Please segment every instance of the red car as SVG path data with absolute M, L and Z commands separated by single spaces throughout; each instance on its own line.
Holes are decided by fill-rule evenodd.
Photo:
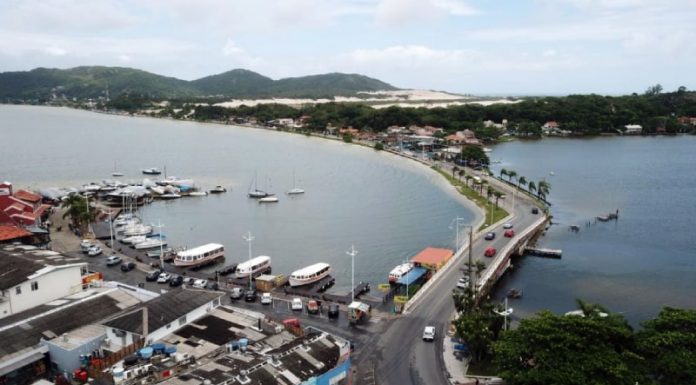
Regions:
M 485 249 L 484 255 L 487 257 L 492 257 L 496 254 L 497 250 L 496 249 L 492 247 L 489 247 Z
M 504 236 L 510 238 L 514 237 L 515 235 L 515 234 L 514 230 L 510 229 L 504 232 Z

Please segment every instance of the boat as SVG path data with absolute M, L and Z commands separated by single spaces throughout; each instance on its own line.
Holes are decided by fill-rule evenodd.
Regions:
M 222 186 L 218 185 L 219 186 L 216 186 L 208 192 L 213 193 L 223 193 L 227 192 L 227 189 Z
M 114 177 L 122 177 L 124 174 L 120 172 L 116 171 L 117 170 L 116 163 L 115 161 L 114 164 L 114 170 L 111 175 Z
M 245 262 L 240 263 L 237 267 L 235 271 L 235 276 L 238 278 L 246 278 L 251 275 L 253 276 L 259 273 L 265 272 L 271 270 L 271 258 L 268 256 L 259 256 Z
M 144 235 L 135 235 L 133 236 L 129 236 L 121 239 L 121 242 L 127 244 L 131 244 L 135 245 L 135 244 L 143 242 L 147 240 L 147 237 Z
M 287 191 L 287 194 L 290 195 L 294 195 L 301 194 L 305 193 L 305 190 L 301 188 L 296 187 L 295 180 L 295 173 L 293 170 L 293 188 Z
M 190 196 L 196 196 L 194 197 L 203 196 L 207 196 L 208 194 L 207 192 L 201 191 L 195 191 L 188 194 Z
M 326 263 L 320 262 L 292 272 L 289 278 L 289 283 L 291 287 L 294 287 L 306 285 L 319 281 L 331 273 L 331 266 Z
M 146 235 L 151 233 L 153 229 L 153 227 L 148 225 L 139 224 L 137 225 L 131 226 L 124 229 L 123 234 L 124 237 L 127 237 L 137 235 Z
M 279 199 L 275 196 L 271 195 L 259 199 L 258 202 L 261 203 L 275 203 L 279 201 Z
M 157 238 L 149 238 L 144 241 L 136 244 L 134 245 L 135 249 L 140 250 L 146 249 L 157 248 L 167 245 L 167 241 L 164 239 L 161 240 Z
M 160 169 L 152 167 L 154 168 L 150 168 L 142 169 L 142 173 L 148 175 L 159 175 L 162 173 Z
M 159 250 L 154 250 L 146 252 L 146 256 L 150 258 L 159 258 L 161 254 Z M 174 252 L 172 248 L 168 247 L 170 248 L 166 248 L 161 251 L 164 256 L 170 255 Z
M 257 175 L 255 172 L 254 178 L 251 183 L 249 188 L 248 197 L 251 198 L 263 198 L 271 195 L 274 195 L 262 190 L 258 190 L 257 181 Z M 252 185 L 255 186 L 253 190 L 251 189 Z
M 180 194 L 172 193 L 167 193 L 159 196 L 160 199 L 169 200 L 181 198 L 181 196 Z
M 204 265 L 224 256 L 224 245 L 213 243 L 209 243 L 195 248 L 178 252 L 175 257 L 173 262 L 175 266 L 184 267 L 190 267 Z
M 513 299 L 521 298 L 522 296 L 522 292 L 521 290 L 516 288 L 513 288 L 509 290 L 506 295 L 509 298 L 515 298 Z
M 389 283 L 392 284 L 396 283 L 399 279 L 413 269 L 414 265 L 410 263 L 406 263 L 398 265 L 393 269 L 391 271 L 388 276 Z

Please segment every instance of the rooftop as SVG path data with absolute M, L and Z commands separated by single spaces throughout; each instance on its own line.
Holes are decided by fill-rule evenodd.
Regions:
M 41 200 L 41 195 L 25 190 L 17 190 L 19 191 L 15 191 L 13 195 L 17 198 L 22 200 L 25 201 L 34 203 L 42 201 Z
M 450 249 L 428 247 L 419 253 L 411 259 L 411 262 L 423 264 L 436 265 L 446 261 L 453 256 L 453 251 Z
M 24 237 L 33 235 L 31 233 L 25 230 L 20 227 L 12 225 L 0 225 L 0 242 L 7 241 Z
M 15 246 L 6 248 L 0 252 L 0 290 L 6 290 L 38 275 L 47 273 L 57 268 L 75 265 L 86 265 L 86 263 L 81 262 L 79 258 L 67 258 L 61 254 L 56 255 L 48 255 L 51 251 L 41 250 L 22 250 L 22 246 Z

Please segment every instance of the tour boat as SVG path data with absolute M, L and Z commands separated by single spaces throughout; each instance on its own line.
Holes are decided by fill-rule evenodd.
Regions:
M 224 256 L 224 245 L 213 243 L 204 245 L 187 250 L 178 252 L 174 259 L 174 265 L 180 267 L 190 267 L 208 263 L 220 257 Z
M 289 278 L 289 282 L 290 286 L 294 287 L 301 286 L 313 283 L 319 281 L 325 277 L 330 273 L 331 269 L 330 265 L 326 263 L 321 262 L 303 268 L 299 270 L 292 272 Z
M 223 186 L 217 185 L 219 186 L 216 186 L 208 192 L 212 193 L 223 193 L 227 192 L 226 188 L 223 187 Z
M 162 172 L 157 168 L 147 168 L 142 170 L 142 173 L 148 175 L 160 175 Z
M 261 203 L 275 203 L 279 201 L 279 199 L 275 196 L 274 196 L 270 195 L 272 196 L 267 196 L 259 199 L 258 202 Z
M 259 273 L 271 270 L 271 258 L 268 256 L 259 256 L 245 262 L 240 263 L 237 267 L 235 271 L 235 276 L 238 278 L 247 278 L 250 274 L 253 276 Z
M 388 274 L 389 283 L 392 284 L 396 283 L 399 279 L 410 271 L 411 271 L 413 267 L 413 263 L 405 263 L 397 266 Z

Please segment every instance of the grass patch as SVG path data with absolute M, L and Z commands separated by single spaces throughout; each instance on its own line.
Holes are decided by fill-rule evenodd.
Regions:
M 456 178 L 452 177 L 452 175 L 443 170 L 438 167 L 433 167 L 433 169 L 440 173 L 444 177 L 463 195 L 468 199 L 477 204 L 481 209 L 485 210 L 485 222 L 480 229 L 487 227 L 487 224 L 492 224 L 497 222 L 508 216 L 508 212 L 500 207 L 496 208 L 494 202 L 490 202 L 485 196 L 480 195 L 478 191 Z

